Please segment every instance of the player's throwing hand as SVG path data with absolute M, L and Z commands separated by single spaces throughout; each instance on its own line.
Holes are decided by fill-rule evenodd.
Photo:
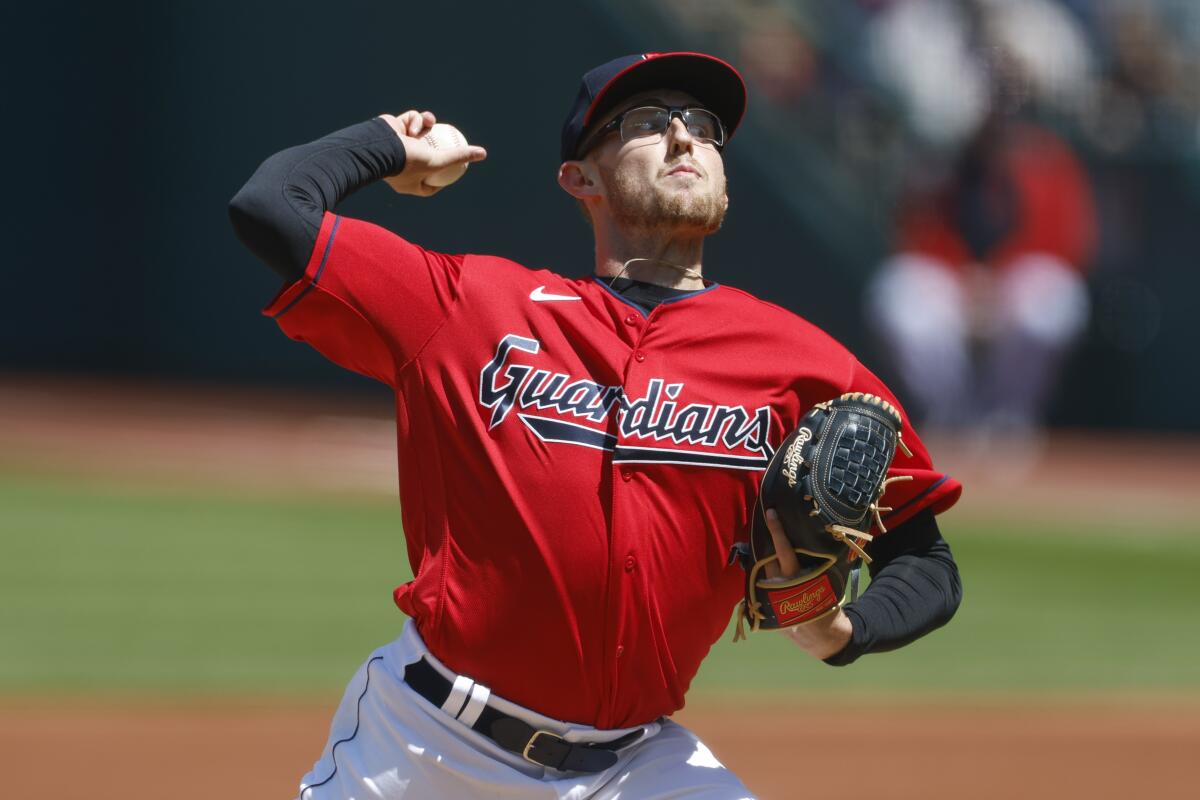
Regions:
M 439 191 L 444 186 L 431 184 L 428 179 L 452 166 L 463 165 L 483 160 L 487 155 L 485 148 L 472 145 L 437 147 L 424 138 L 437 122 L 435 115 L 429 111 L 408 110 L 398 116 L 384 114 L 379 117 L 387 122 L 402 140 L 406 155 L 405 167 L 399 174 L 384 178 L 385 182 L 397 193 L 428 197 Z

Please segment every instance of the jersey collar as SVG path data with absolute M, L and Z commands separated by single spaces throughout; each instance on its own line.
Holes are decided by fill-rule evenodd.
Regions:
M 609 286 L 605 279 L 593 273 L 590 277 L 594 283 L 622 303 L 631 307 L 636 310 L 644 317 L 648 318 L 652 310 L 645 307 L 629 299 Z M 703 288 L 672 298 L 665 299 L 660 302 L 659 306 L 667 305 L 689 300 L 700 295 L 705 294 L 721 286 L 717 282 L 713 281 Z

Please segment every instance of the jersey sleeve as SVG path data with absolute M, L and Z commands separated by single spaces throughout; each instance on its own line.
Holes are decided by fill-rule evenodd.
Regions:
M 311 257 L 301 278 L 286 286 L 263 310 L 264 315 L 273 318 L 289 338 L 308 343 L 334 363 L 395 387 L 400 370 L 417 356 L 447 318 L 459 294 L 463 257 L 428 251 L 379 226 L 326 212 Z
M 883 495 L 880 505 L 892 509 L 881 514 L 885 526 L 889 529 L 901 524 L 927 508 L 938 514 L 948 509 L 958 501 L 963 488 L 958 481 L 935 468 L 928 450 L 915 431 L 908 415 L 885 384 L 855 359 L 851 368 L 851 378 L 844 392 L 863 392 L 873 394 L 890 402 L 900 411 L 902 419 L 902 440 L 911 452 L 911 458 L 898 448 L 888 477 L 909 476 L 911 480 L 897 481 L 890 484 Z

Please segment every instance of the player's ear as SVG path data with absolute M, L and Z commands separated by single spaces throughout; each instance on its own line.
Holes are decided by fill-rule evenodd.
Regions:
M 579 161 L 566 161 L 561 164 L 558 174 L 558 182 L 561 188 L 573 197 L 581 200 L 589 197 L 593 197 L 601 193 L 600 183 L 594 165 L 586 160 Z

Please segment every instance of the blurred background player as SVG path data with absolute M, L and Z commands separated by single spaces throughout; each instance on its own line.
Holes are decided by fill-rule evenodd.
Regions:
M 913 186 L 898 210 L 897 252 L 886 260 L 868 289 L 868 319 L 873 319 L 916 410 L 929 426 L 945 430 L 974 426 L 1018 435 L 1039 425 L 1064 356 L 1086 328 L 1090 300 L 1083 276 L 1096 241 L 1093 202 L 1085 173 L 1067 144 L 1048 129 L 991 113 L 941 175 L 930 181 L 928 171 L 912 177 Z
M 1077 22 L 1059 6 L 1039 1 L 1005 5 L 979 0 L 955 5 L 929 0 L 894 7 L 877 25 L 874 39 L 880 46 L 879 61 L 895 71 L 894 85 L 918 113 L 914 126 L 926 139 L 925 157 L 909 161 L 895 205 L 894 249 L 866 288 L 867 317 L 875 322 L 879 339 L 903 383 L 910 403 L 929 427 L 946 432 L 974 432 L 985 442 L 996 439 L 1021 452 L 1042 423 L 1065 358 L 1087 328 L 1090 304 L 1085 278 L 1096 244 L 1095 200 L 1085 171 L 1069 144 L 1030 114 L 1035 96 L 1057 101 L 1081 91 L 1091 55 Z M 922 28 L 932 32 L 934 56 L 904 57 Z M 963 75 L 947 99 L 929 91 L 944 74 Z M 1057 60 L 1046 55 L 1047 30 L 1060 50 Z

